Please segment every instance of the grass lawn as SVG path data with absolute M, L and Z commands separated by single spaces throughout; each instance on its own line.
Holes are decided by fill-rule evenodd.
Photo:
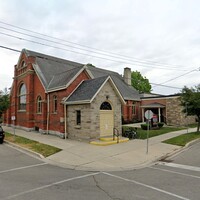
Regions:
M 163 141 L 163 143 L 171 144 L 173 145 L 184 146 L 189 142 L 196 139 L 200 138 L 200 132 L 191 132 L 193 133 L 189 133 L 178 136 L 167 140 Z
M 168 127 L 162 127 L 161 129 L 153 130 L 149 130 L 149 138 L 152 137 L 154 137 L 160 135 L 165 134 L 169 132 L 181 130 L 185 129 L 186 128 Z M 146 139 L 147 137 L 147 130 L 144 130 L 140 128 L 138 128 L 137 131 L 137 138 L 140 139 Z M 130 127 L 127 126 L 123 126 L 123 131 L 124 131 Z
M 36 141 L 32 140 L 22 137 L 11 134 L 6 132 L 5 135 L 5 140 L 23 147 L 29 149 L 42 155 L 45 157 L 47 157 L 58 152 L 62 150 L 62 149 L 57 148 L 52 146 L 40 143 Z

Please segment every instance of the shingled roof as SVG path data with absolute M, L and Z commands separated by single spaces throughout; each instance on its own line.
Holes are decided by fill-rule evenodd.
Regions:
M 73 104 L 91 103 L 92 101 L 96 96 L 100 90 L 107 81 L 110 81 L 111 84 L 114 89 L 122 102 L 125 104 L 124 100 L 110 76 L 104 76 L 97 78 L 88 80 L 84 80 L 76 89 L 65 101 L 66 104 Z
M 89 67 L 87 68 L 93 76 L 95 78 L 97 78 L 102 76 L 109 75 L 111 77 L 118 89 L 125 100 L 140 100 L 140 96 L 138 91 L 131 86 L 127 85 L 124 81 L 123 77 L 116 72 L 111 71 L 102 69 L 95 67 Z
M 79 86 L 66 101 L 66 103 L 79 102 L 79 101 L 84 102 L 90 102 L 91 100 L 100 88 L 107 78 L 107 76 L 106 76 L 95 79 L 92 79 L 83 81 Z
M 58 89 L 62 87 L 66 87 L 66 86 L 70 81 L 78 72 L 82 70 L 84 64 L 82 64 L 62 59 L 54 57 L 39 53 L 24 49 L 23 48 L 23 52 L 28 56 L 35 57 L 35 62 L 33 65 L 34 68 L 44 87 L 46 91 L 50 91 L 54 89 Z
M 139 101 L 140 100 L 140 96 L 138 91 L 133 88 L 132 86 L 128 86 L 124 81 L 122 77 L 122 76 L 115 72 L 95 67 L 88 66 L 86 65 L 71 61 L 66 60 L 51 56 L 39 53 L 25 49 L 23 49 L 21 53 L 25 53 L 27 57 L 32 56 L 30 57 L 35 57 L 35 62 L 33 65 L 33 67 L 39 78 L 46 91 L 50 92 L 51 91 L 66 88 L 69 82 L 72 81 L 77 74 L 86 69 L 89 74 L 93 79 L 108 76 L 110 76 L 118 89 L 122 96 L 125 100 L 135 100 Z

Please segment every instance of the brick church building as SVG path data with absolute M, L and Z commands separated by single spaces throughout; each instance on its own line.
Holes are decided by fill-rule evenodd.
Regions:
M 91 140 L 104 136 L 112 135 L 114 127 L 121 133 L 122 118 L 126 122 L 134 120 L 141 120 L 141 115 L 139 107 L 140 103 L 140 94 L 131 85 L 131 68 L 125 68 L 123 77 L 115 72 L 62 59 L 23 49 L 20 56 L 17 64 L 14 68 L 14 76 L 10 96 L 10 107 L 4 115 L 4 124 L 11 125 L 30 131 L 38 131 L 43 133 L 60 135 L 62 137 Z

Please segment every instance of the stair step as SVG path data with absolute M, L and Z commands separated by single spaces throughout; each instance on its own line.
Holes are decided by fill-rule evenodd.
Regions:
M 114 141 L 113 138 L 100 138 L 100 140 L 98 140 L 90 142 L 90 144 L 101 146 L 105 146 L 115 144 L 117 144 L 117 139 L 116 137 Z M 130 140 L 127 138 L 120 138 L 119 141 L 119 143 L 127 142 Z
M 113 137 L 102 137 L 104 138 L 99 138 L 99 140 L 107 142 L 105 141 L 113 141 Z M 115 137 L 115 140 L 117 140 L 117 137 Z

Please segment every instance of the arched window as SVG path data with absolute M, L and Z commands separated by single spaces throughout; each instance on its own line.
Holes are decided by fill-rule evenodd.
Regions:
M 100 107 L 100 110 L 112 110 L 112 108 L 109 102 L 106 101 L 102 103 Z
M 19 110 L 26 110 L 26 87 L 24 83 L 22 84 L 21 85 L 19 91 Z
M 53 112 L 56 113 L 57 111 L 57 96 L 53 96 Z
M 42 113 L 42 100 L 41 96 L 38 96 L 37 99 L 37 113 Z

